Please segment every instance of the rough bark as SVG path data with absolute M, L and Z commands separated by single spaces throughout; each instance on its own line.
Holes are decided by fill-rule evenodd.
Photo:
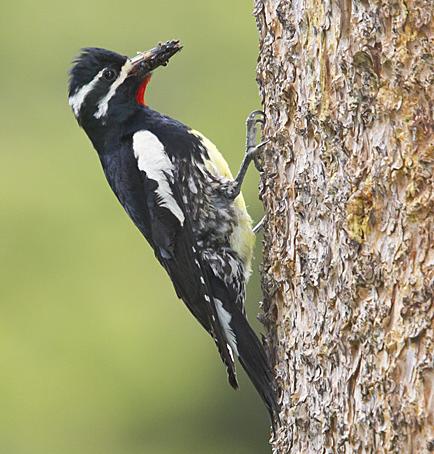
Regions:
M 267 120 L 263 134 L 271 140 L 263 153 L 264 172 L 260 189 L 267 217 L 265 225 L 263 279 L 265 323 L 268 327 L 268 348 L 274 361 L 280 394 L 282 427 L 272 443 L 275 453 L 355 452 L 360 453 L 421 453 L 434 451 L 433 286 L 432 214 L 433 210 L 432 171 L 432 89 L 434 78 L 432 47 L 432 2 L 421 0 L 337 0 L 256 0 L 254 9 L 260 36 L 260 52 L 257 75 Z

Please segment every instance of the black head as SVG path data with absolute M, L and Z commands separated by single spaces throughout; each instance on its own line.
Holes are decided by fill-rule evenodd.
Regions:
M 144 104 L 143 96 L 146 85 L 150 78 L 151 72 L 158 67 L 166 64 L 171 57 L 182 48 L 179 41 L 168 41 L 148 51 L 139 53 L 134 57 L 130 58 L 105 49 L 97 48 L 85 48 L 75 60 L 70 72 L 69 91 L 69 102 L 79 123 L 85 127 L 89 123 L 94 125 L 99 123 L 103 125 L 109 122 L 114 112 L 127 109 L 138 104 Z

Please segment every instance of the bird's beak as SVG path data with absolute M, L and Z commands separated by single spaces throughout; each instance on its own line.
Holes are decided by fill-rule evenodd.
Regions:
M 135 57 L 130 58 L 129 61 L 132 66 L 132 71 L 134 72 L 139 71 L 150 72 L 159 67 L 160 66 L 166 66 L 170 58 L 183 48 L 178 39 L 159 44 L 150 50 L 138 53 Z

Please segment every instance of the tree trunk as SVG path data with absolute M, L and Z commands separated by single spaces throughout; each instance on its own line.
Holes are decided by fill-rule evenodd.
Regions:
M 431 39 L 433 4 L 423 0 L 292 0 L 256 0 L 254 12 L 260 33 L 260 54 L 257 74 L 266 116 L 265 137 L 271 139 L 263 154 L 264 171 L 260 190 L 266 212 L 263 273 L 264 307 L 268 347 L 275 366 L 280 395 L 282 427 L 272 443 L 275 453 L 434 453 L 433 288 L 433 257 L 430 215 L 433 211 L 432 170 L 432 90 L 434 74 Z

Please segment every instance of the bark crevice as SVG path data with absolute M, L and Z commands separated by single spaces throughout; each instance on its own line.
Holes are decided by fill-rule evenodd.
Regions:
M 267 345 L 274 363 L 281 396 L 283 427 L 272 444 L 276 453 L 357 452 L 425 453 L 434 449 L 433 294 L 433 233 L 431 216 L 434 206 L 432 185 L 434 64 L 432 52 L 433 4 L 423 0 L 370 1 L 256 0 L 254 12 L 259 32 L 260 46 L 257 77 L 267 119 L 263 135 L 270 141 L 263 151 L 264 172 L 260 190 L 266 213 L 263 274 L 264 319 L 268 332 Z

